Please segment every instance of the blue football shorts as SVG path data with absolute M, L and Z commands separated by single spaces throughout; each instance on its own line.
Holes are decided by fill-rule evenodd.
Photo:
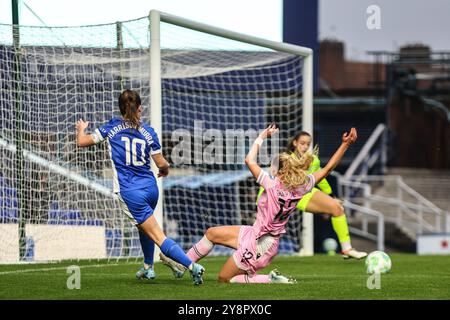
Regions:
M 152 215 L 157 204 L 159 193 L 156 183 L 154 186 L 150 186 L 142 189 L 119 191 L 121 192 L 117 193 L 122 211 L 126 215 L 129 217 L 132 222 L 136 225 L 142 224 L 144 222 Z

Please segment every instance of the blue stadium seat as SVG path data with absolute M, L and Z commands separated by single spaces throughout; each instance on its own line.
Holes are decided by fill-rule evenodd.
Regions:
M 107 252 L 107 256 L 110 257 L 119 257 L 121 256 L 122 248 L 122 231 L 118 229 L 107 229 L 106 228 L 105 233 Z
M 133 238 L 131 241 L 130 247 L 129 249 L 129 253 L 128 253 L 130 257 L 138 257 L 143 256 L 143 253 L 141 248 L 140 239 L 138 238 Z
M 291 254 L 299 251 L 299 244 L 294 242 L 289 239 L 281 237 L 280 239 L 279 250 L 279 254 Z
M 54 224 L 73 225 L 77 225 L 84 219 L 81 213 L 82 212 L 77 211 L 67 210 L 51 210 L 49 211 L 48 220 L 47 224 Z
M 47 223 L 54 225 L 67 225 L 90 226 L 101 226 L 104 224 L 102 220 L 96 219 L 88 219 L 83 216 L 82 212 L 75 210 L 62 210 L 56 209 L 59 207 L 57 203 L 52 203 L 50 207 L 51 207 L 49 214 Z
M 16 193 L 16 189 L 7 187 L 4 178 L 0 175 L 0 223 L 17 223 L 18 219 L 18 203 Z
M 34 259 L 34 239 L 31 237 L 26 237 L 26 246 L 25 255 L 24 257 L 25 261 L 33 261 Z

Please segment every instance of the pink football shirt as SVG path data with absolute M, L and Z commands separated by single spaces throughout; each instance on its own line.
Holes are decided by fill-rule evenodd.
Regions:
M 294 190 L 290 190 L 286 189 L 278 178 L 272 178 L 262 169 L 257 181 L 265 190 L 261 195 L 258 202 L 256 222 L 252 225 L 256 232 L 257 231 L 256 237 L 258 238 L 265 234 L 271 234 L 275 236 L 285 233 L 285 226 L 289 219 L 291 214 L 295 212 L 296 207 L 301 198 L 307 193 L 311 191 L 315 184 L 315 179 L 313 175 L 307 175 L 307 183 Z

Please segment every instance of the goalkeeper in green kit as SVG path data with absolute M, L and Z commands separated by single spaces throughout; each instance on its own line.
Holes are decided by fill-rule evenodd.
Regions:
M 361 259 L 367 256 L 367 252 L 361 252 L 354 249 L 351 244 L 348 226 L 343 207 L 340 202 L 332 197 L 332 190 L 326 179 L 322 179 L 310 193 L 304 195 L 297 205 L 297 209 L 304 212 L 318 213 L 331 215 L 332 227 L 336 233 L 342 249 L 342 254 L 345 259 L 353 258 L 357 259 Z M 291 156 L 303 161 L 305 170 L 310 174 L 320 169 L 320 161 L 316 153 L 311 157 L 303 157 L 309 150 L 311 143 L 311 135 L 304 131 L 300 131 L 292 140 L 289 144 L 287 150 L 291 152 Z M 260 196 L 265 190 L 261 187 L 258 193 L 258 201 Z

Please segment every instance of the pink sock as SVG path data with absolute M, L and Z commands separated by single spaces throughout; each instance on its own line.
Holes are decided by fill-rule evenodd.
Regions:
M 197 243 L 193 245 L 191 249 L 187 252 L 187 256 L 194 262 L 196 262 L 202 258 L 209 254 L 209 253 L 213 248 L 214 244 L 204 236 L 203 237 L 203 238 Z
M 249 277 L 249 276 L 245 274 L 246 275 L 238 275 L 234 277 L 230 280 L 230 283 L 270 283 L 270 280 L 269 275 L 256 275 L 252 277 Z

